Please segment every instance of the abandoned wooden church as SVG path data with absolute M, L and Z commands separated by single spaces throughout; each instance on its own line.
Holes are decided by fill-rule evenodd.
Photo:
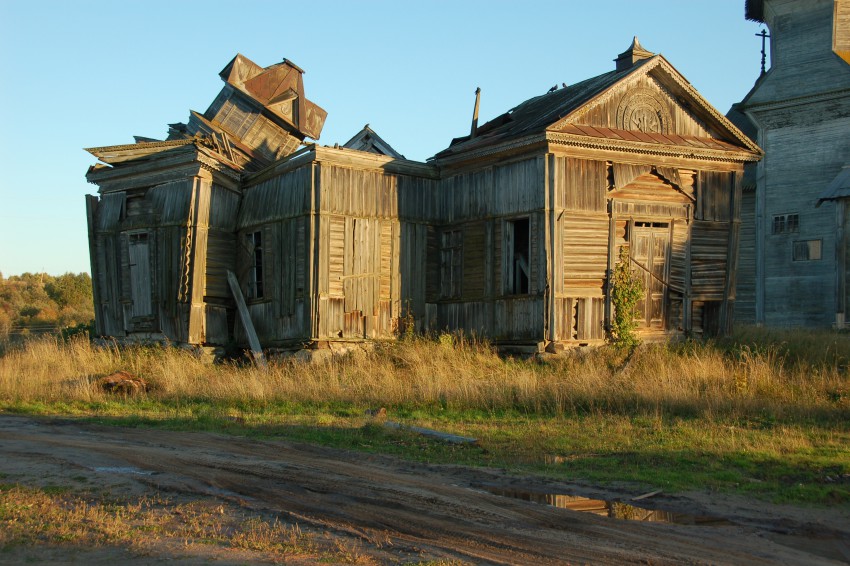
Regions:
M 88 149 L 101 162 L 90 168 L 86 179 L 99 186 L 98 195 L 86 197 L 98 334 L 126 340 L 162 340 L 195 345 L 243 344 L 254 330 L 264 348 L 280 348 L 394 337 L 410 323 L 418 330 L 464 329 L 503 345 L 540 349 L 602 342 L 614 307 L 607 283 L 622 246 L 628 246 L 632 267 L 644 280 L 646 295 L 639 308 L 643 337 L 719 331 L 730 325 L 733 306 L 743 164 L 760 160 L 761 150 L 699 95 L 663 56 L 646 51 L 635 39 L 609 72 L 531 99 L 478 127 L 477 108 L 469 135 L 456 139 L 426 163 L 406 160 L 368 126 L 343 146 L 326 147 L 305 140 L 318 140 L 327 113 L 304 96 L 303 71 L 288 60 L 263 68 L 239 54 L 220 72 L 225 86 L 204 114 L 192 112 L 188 123 L 171 125 L 167 140 L 136 139 L 137 143 Z

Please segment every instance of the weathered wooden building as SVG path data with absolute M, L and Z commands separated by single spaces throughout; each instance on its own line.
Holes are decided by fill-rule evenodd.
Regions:
M 765 150 L 765 159 L 749 169 L 743 192 L 741 242 L 736 311 L 736 321 L 774 326 L 843 327 L 847 324 L 848 284 L 848 221 L 847 200 L 850 195 L 850 36 L 850 3 L 846 0 L 746 0 L 746 18 L 766 24 L 770 33 L 771 68 L 761 75 L 750 92 L 729 114 Z
M 221 73 L 226 85 L 205 114 L 193 113 L 188 124 L 172 124 L 169 139 L 88 150 L 105 163 L 90 168 L 88 179 L 99 186 L 100 197 L 87 197 L 98 332 L 105 335 L 204 344 L 244 343 L 246 336 L 236 321 L 234 297 L 244 294 L 251 323 L 264 347 L 279 347 L 395 336 L 405 324 L 421 329 L 460 329 L 488 337 L 499 344 L 540 347 L 601 342 L 613 308 L 607 283 L 621 246 L 629 246 L 632 267 L 643 277 L 647 291 L 641 307 L 642 332 L 647 336 L 718 330 L 729 325 L 733 308 L 741 180 L 744 164 L 760 159 L 760 149 L 704 100 L 663 57 L 644 50 L 636 39 L 610 72 L 530 99 L 456 140 L 426 163 L 406 160 L 367 126 L 342 147 L 300 146 L 306 138 L 318 138 L 326 113 L 304 97 L 302 71 L 289 61 L 263 69 L 239 55 Z M 227 271 L 237 274 L 238 292 L 228 288 Z

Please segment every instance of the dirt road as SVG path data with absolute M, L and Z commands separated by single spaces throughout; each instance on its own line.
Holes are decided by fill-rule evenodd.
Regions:
M 804 510 L 705 494 L 671 497 L 660 494 L 641 503 L 697 515 L 712 515 L 729 519 L 731 524 L 712 526 L 662 524 L 619 520 L 491 494 L 492 490 L 518 489 L 541 493 L 584 493 L 604 499 L 632 497 L 638 493 L 615 493 L 533 478 L 520 478 L 501 471 L 412 463 L 390 458 L 287 442 L 254 440 L 206 433 L 184 433 L 93 425 L 55 419 L 37 419 L 0 415 L 0 470 L 6 483 L 72 485 L 74 480 L 105 486 L 126 496 L 154 491 L 187 499 L 218 500 L 349 539 L 355 538 L 374 561 L 381 563 L 455 560 L 478 564 L 682 564 L 835 564 L 850 557 L 850 509 Z

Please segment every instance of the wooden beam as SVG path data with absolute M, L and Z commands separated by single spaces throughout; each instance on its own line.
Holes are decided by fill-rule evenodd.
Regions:
M 242 292 L 235 274 L 231 270 L 227 270 L 227 277 L 230 288 L 236 302 L 240 319 L 245 329 L 252 352 L 253 357 L 256 364 L 264 369 L 268 369 L 259 340 L 250 317 Z

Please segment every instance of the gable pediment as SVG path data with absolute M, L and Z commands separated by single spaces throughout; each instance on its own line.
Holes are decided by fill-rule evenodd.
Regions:
M 551 132 L 591 135 L 617 140 L 636 141 L 729 150 L 747 150 L 760 153 L 758 147 L 727 119 L 715 109 L 660 55 L 652 59 L 547 128 Z

